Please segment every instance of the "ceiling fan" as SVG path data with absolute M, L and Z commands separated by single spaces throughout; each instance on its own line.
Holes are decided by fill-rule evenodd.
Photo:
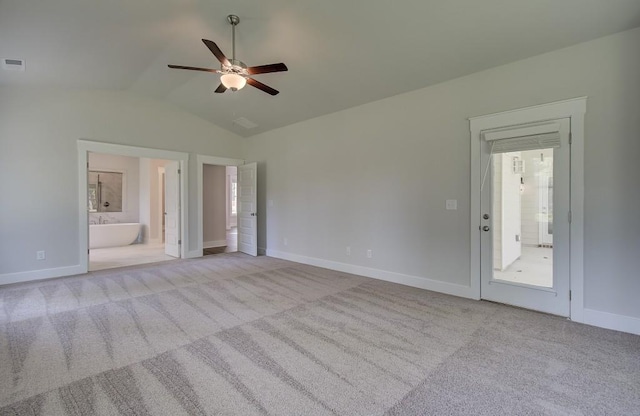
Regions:
M 249 67 L 241 61 L 235 59 L 235 28 L 240 22 L 239 17 L 235 15 L 228 15 L 227 20 L 232 26 L 232 60 L 227 59 L 217 45 L 213 42 L 206 39 L 201 39 L 208 48 L 221 63 L 221 69 L 213 69 L 174 65 L 168 65 L 169 68 L 191 70 L 216 73 L 221 74 L 220 79 L 221 83 L 215 91 L 215 93 L 223 93 L 228 89 L 235 91 L 240 90 L 247 84 L 259 89 L 271 95 L 276 95 L 280 92 L 250 77 L 252 75 L 276 72 L 288 71 L 287 67 L 284 63 L 280 63 Z

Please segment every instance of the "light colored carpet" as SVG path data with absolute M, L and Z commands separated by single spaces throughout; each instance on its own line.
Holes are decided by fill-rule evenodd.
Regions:
M 115 270 L 108 270 L 62 279 L 0 288 L 0 415 L 517 415 L 639 415 L 640 403 L 640 337 L 586 326 L 547 315 L 484 302 L 477 302 L 266 257 L 254 258 L 237 253 Z

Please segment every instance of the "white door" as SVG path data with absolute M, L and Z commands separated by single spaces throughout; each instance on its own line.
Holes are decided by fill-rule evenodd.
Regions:
M 180 258 L 180 185 L 179 162 L 168 162 L 165 167 L 165 253 L 170 256 Z
M 486 135 L 481 144 L 482 185 L 481 190 L 481 247 L 481 298 L 494 301 L 562 316 L 570 316 L 570 252 L 569 248 L 570 217 L 570 146 L 569 141 L 570 119 L 564 119 L 551 122 L 556 132 L 526 136 L 509 136 L 511 130 L 501 129 L 499 133 L 500 140 L 489 140 Z M 549 247 L 539 244 L 538 229 L 543 226 L 553 231 L 553 246 Z M 514 154 L 526 161 L 524 173 L 509 168 L 507 161 L 513 158 Z M 553 194 L 545 199 L 539 188 L 540 179 L 546 176 L 553 179 L 553 186 L 545 185 Z M 499 254 L 515 250 L 518 254 L 504 261 Z M 550 152 L 554 155 L 543 163 L 539 162 L 542 154 Z M 513 132 L 522 131 L 522 127 L 514 128 Z M 514 224 L 513 218 L 518 218 L 519 223 Z M 513 216 L 513 210 L 519 210 L 518 214 Z M 545 213 L 539 208 L 545 207 Z M 514 197 L 519 200 L 514 204 Z
M 237 222 L 238 234 L 238 251 L 257 257 L 257 163 L 250 163 L 244 165 L 238 166 L 237 176 L 238 190 L 238 196 L 237 200 L 238 208 Z

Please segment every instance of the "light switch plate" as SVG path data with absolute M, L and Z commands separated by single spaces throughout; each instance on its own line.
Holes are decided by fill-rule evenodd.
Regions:
M 446 210 L 457 210 L 457 200 L 446 200 Z

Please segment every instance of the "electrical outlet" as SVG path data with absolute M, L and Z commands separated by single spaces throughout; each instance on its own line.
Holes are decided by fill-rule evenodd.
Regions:
M 367 258 L 372 258 L 372 251 L 373 250 L 369 249 L 367 251 Z
M 45 260 L 46 256 L 45 255 L 45 251 L 37 251 L 36 255 L 36 259 L 39 260 Z
M 283 242 L 284 246 L 288 246 L 288 239 L 285 237 L 283 240 Z
M 352 247 L 348 246 L 346 248 L 346 255 L 349 256 L 351 255 L 351 248 Z

